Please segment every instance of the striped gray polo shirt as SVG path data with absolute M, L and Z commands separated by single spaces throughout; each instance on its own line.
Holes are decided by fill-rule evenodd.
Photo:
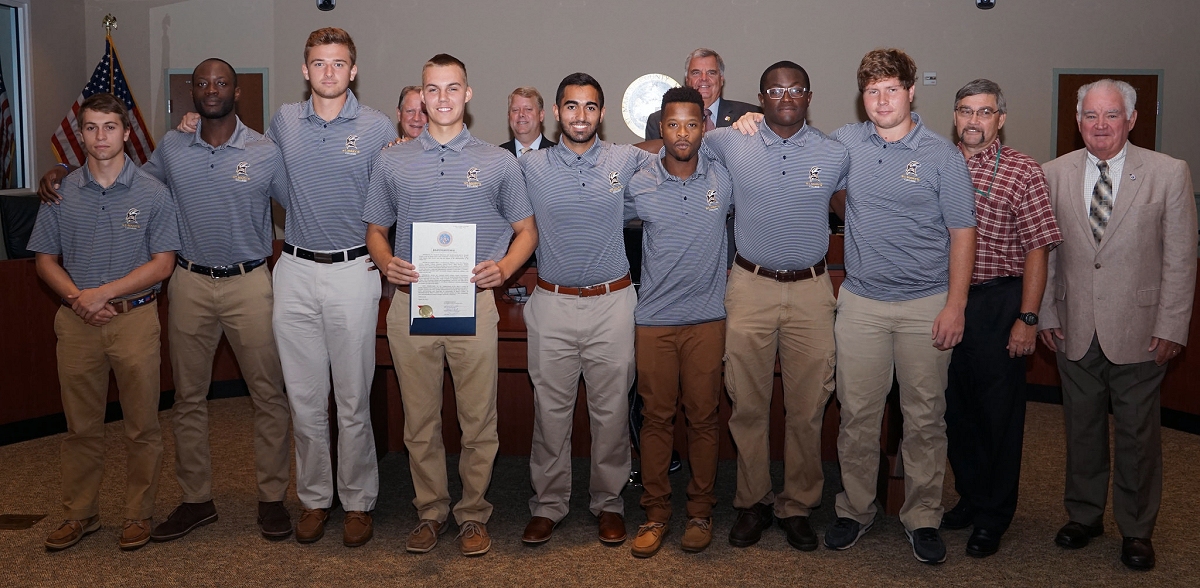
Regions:
M 32 251 L 63 256 L 63 267 L 79 289 L 95 288 L 122 278 L 151 259 L 152 254 L 178 250 L 180 245 L 175 206 L 168 188 L 149 174 L 140 170 L 126 154 L 124 166 L 112 186 L 103 189 L 93 178 L 86 164 L 64 177 L 60 185 L 61 204 L 41 206 L 27 248 Z M 157 291 L 162 283 L 156 283 L 152 288 Z
M 701 156 L 694 174 L 682 180 L 667 172 L 660 159 L 666 154 L 663 148 L 652 167 L 638 171 L 628 185 L 633 201 L 626 211 L 627 219 L 635 216 L 643 220 L 643 231 L 641 283 L 635 315 L 635 324 L 650 326 L 673 326 L 697 324 L 725 318 L 724 296 L 726 279 L 727 236 L 725 220 L 732 207 L 732 181 L 728 172 L 719 164 Z
M 858 295 L 875 300 L 893 302 L 922 298 L 947 291 L 949 274 L 949 228 L 967 228 L 976 226 L 972 185 L 962 153 L 948 140 L 925 127 L 917 113 L 912 113 L 916 125 L 903 139 L 887 143 L 878 134 L 870 121 L 842 126 L 832 136 L 848 148 L 851 160 L 846 207 L 845 263 L 847 275 L 843 287 Z
M 273 227 L 270 200 L 272 196 L 286 206 L 288 182 L 282 156 L 275 144 L 237 120 L 236 129 L 228 141 L 218 146 L 211 146 L 201 138 L 200 123 L 193 135 L 170 130 L 163 136 L 149 161 L 141 168 L 169 186 L 178 210 L 181 248 L 178 254 L 187 261 L 206 266 L 225 266 L 268 257 L 272 254 Z
M 830 198 L 835 191 L 844 188 L 850 161 L 845 148 L 806 123 L 794 136 L 784 139 L 773 132 L 764 120 L 755 135 L 746 136 L 731 128 L 719 128 L 705 134 L 702 150 L 726 167 L 733 179 L 734 233 L 739 255 L 756 264 L 773 270 L 796 270 L 812 267 L 825 258 L 829 244 L 828 213 Z
M 290 182 L 285 229 L 285 240 L 294 246 L 317 251 L 330 251 L 354 248 L 365 244 L 366 223 L 361 219 L 367 187 L 370 163 L 382 147 L 396 138 L 396 130 L 389 119 L 379 111 L 359 104 L 352 91 L 347 90 L 347 100 L 338 116 L 327 122 L 314 113 L 311 96 L 308 101 L 283 105 L 275 115 L 266 134 L 281 150 Z
M 652 165 L 655 155 L 630 145 L 615 145 L 598 139 L 582 156 L 562 144 L 528 153 L 519 159 L 524 173 L 539 232 L 537 255 L 539 277 L 558 286 L 583 287 L 614 281 L 630 271 L 624 247 L 623 218 L 628 183 L 637 171 Z
M 373 164 L 363 217 L 364 222 L 382 226 L 397 225 L 394 256 L 412 262 L 412 222 L 476 223 L 476 262 L 500 260 L 506 254 L 513 232 L 511 224 L 533 215 L 520 166 L 508 151 L 484 142 L 472 136 L 464 125 L 461 132 L 447 144 L 441 145 L 425 130 L 416 140 L 389 147 L 378 154 Z

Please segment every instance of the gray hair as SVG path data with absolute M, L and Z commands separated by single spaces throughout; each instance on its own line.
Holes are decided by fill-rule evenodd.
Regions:
M 987 79 L 980 78 L 972 81 L 965 85 L 956 93 L 955 102 L 956 107 L 964 98 L 977 95 L 985 94 L 994 96 L 997 104 L 997 110 L 999 114 L 1006 114 L 1006 102 L 1001 89 L 995 82 Z
M 1078 90 L 1077 99 L 1076 118 L 1080 121 L 1082 114 L 1082 104 L 1087 94 L 1092 90 L 1098 88 L 1107 88 L 1115 90 L 1122 96 L 1125 112 L 1126 120 L 1132 117 L 1136 101 L 1136 90 L 1127 82 L 1105 78 L 1085 85 Z
M 698 58 L 711 57 L 715 57 L 717 61 L 719 70 L 722 76 L 724 75 L 725 67 L 724 61 L 718 53 L 710 49 L 704 48 L 698 48 L 689 54 L 685 60 L 685 79 L 686 79 L 692 60 Z

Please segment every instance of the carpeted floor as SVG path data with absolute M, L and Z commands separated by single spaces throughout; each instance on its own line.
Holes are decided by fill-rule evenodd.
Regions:
M 416 522 L 406 457 L 391 453 L 380 463 L 381 493 L 375 513 L 375 539 L 355 550 L 341 545 L 341 511 L 333 513 L 324 540 L 304 547 L 291 540 L 268 542 L 257 534 L 248 398 L 212 401 L 214 489 L 220 520 L 182 539 L 124 554 L 115 545 L 121 522 L 124 453 L 119 422 L 108 425 L 109 452 L 102 498 L 102 529 L 66 551 L 48 554 L 42 546 L 43 538 L 60 523 L 58 436 L 0 447 L 0 513 L 49 515 L 28 531 L 0 531 L 0 586 L 331 586 L 403 585 L 408 586 L 634 586 L 647 585 L 794 586 L 956 585 L 963 586 L 1195 586 L 1200 584 L 1200 551 L 1196 529 L 1200 511 L 1195 489 L 1200 485 L 1200 437 L 1164 429 L 1165 474 L 1163 504 L 1154 540 L 1159 564 L 1149 573 L 1129 572 L 1118 561 L 1121 540 L 1109 515 L 1104 535 L 1083 551 L 1063 551 L 1051 541 L 1065 517 L 1061 502 L 1064 455 L 1061 407 L 1029 403 L 1021 503 L 998 555 L 979 561 L 962 553 L 970 531 L 944 532 L 950 555 L 945 565 L 929 566 L 915 561 L 897 518 L 883 516 L 852 550 L 800 552 L 788 546 L 780 529 L 770 529 L 759 544 L 742 550 L 727 545 L 727 533 L 733 521 L 734 462 L 720 463 L 714 545 L 700 555 L 680 552 L 685 474 L 674 475 L 676 514 L 662 552 L 646 561 L 631 557 L 628 546 L 604 547 L 596 540 L 594 520 L 586 510 L 587 461 L 576 460 L 572 510 L 549 543 L 532 549 L 518 540 L 528 516 L 529 489 L 527 459 L 503 457 L 498 460 L 489 498 L 497 508 L 488 527 L 494 541 L 490 554 L 474 559 L 459 555 L 452 527 L 432 553 L 416 556 L 403 551 L 406 534 Z M 163 519 L 180 499 L 173 473 L 173 439 L 169 433 L 169 412 L 163 412 L 166 449 L 156 516 Z M 836 464 L 826 464 L 825 504 L 811 515 L 820 534 L 833 519 L 833 496 L 839 486 Z M 638 488 L 628 488 L 624 495 L 631 536 L 642 519 Z M 952 506 L 957 499 L 948 473 L 945 502 Z M 287 504 L 295 517 L 299 507 L 292 488 Z M 453 457 L 450 466 L 452 485 L 458 484 Z M 774 467 L 777 488 L 781 479 L 781 463 Z

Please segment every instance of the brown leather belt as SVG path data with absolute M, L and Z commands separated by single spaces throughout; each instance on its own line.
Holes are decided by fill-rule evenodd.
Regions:
M 142 296 L 134 298 L 116 299 L 107 302 L 114 307 L 116 314 L 124 313 L 149 303 L 155 301 L 157 297 L 157 292 L 151 292 Z M 64 299 L 61 304 L 69 308 L 73 305 Z
M 826 267 L 825 259 L 820 260 L 817 264 L 809 268 L 798 270 L 773 270 L 761 267 L 746 259 L 739 254 L 735 254 L 735 263 L 739 266 L 755 274 L 780 282 L 793 282 L 802 280 L 806 280 L 825 273 Z
M 559 286 L 548 282 L 539 277 L 537 281 L 538 287 L 553 292 L 570 296 L 589 297 L 599 296 L 624 289 L 632 285 L 632 281 L 628 273 L 626 275 L 616 280 L 607 283 L 584 287 L 583 288 Z

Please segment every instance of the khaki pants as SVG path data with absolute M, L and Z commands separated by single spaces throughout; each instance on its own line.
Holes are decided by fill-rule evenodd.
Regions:
M 442 419 L 444 362 L 448 363 L 453 377 L 458 420 L 462 432 L 459 471 L 463 486 L 463 497 L 454 507 L 455 522 L 475 521 L 487 523 L 494 507 L 485 499 L 498 447 L 496 395 L 497 391 L 497 327 L 499 319 L 493 291 L 486 290 L 476 293 L 476 335 L 470 336 L 409 335 L 409 293 L 396 291 L 387 318 L 389 346 L 396 365 L 404 414 L 404 435 L 415 492 L 414 504 L 420 518 L 445 522 L 450 511 L 450 497 L 442 432 Z
M 176 440 L 175 470 L 185 503 L 205 502 L 212 499 L 212 475 L 207 403 L 215 352 L 222 333 L 228 338 L 249 391 L 254 409 L 254 449 L 259 501 L 283 501 L 290 478 L 289 407 L 284 393 L 282 372 L 271 323 L 273 297 L 270 272 L 264 265 L 247 274 L 215 279 L 177 266 L 169 283 L 168 337 L 175 389 L 173 429 Z
M 620 495 L 628 479 L 631 462 L 629 435 L 629 392 L 635 376 L 634 318 L 637 296 L 632 286 L 622 290 L 595 297 L 576 297 L 536 288 L 523 311 L 528 331 L 528 367 L 534 390 L 535 415 L 530 465 L 531 481 L 535 494 L 529 501 L 531 514 L 559 521 L 566 516 L 571 492 L 572 427 L 581 373 L 586 384 L 586 396 L 591 435 L 590 512 L 596 516 L 605 511 L 624 515 L 624 503 Z
M 110 367 L 116 378 L 122 411 L 127 453 L 125 518 L 140 520 L 152 517 L 161 466 L 162 442 L 158 416 L 160 389 L 160 330 L 156 301 L 116 316 L 103 327 L 88 326 L 69 308 L 60 308 L 55 318 L 54 326 L 58 341 L 56 350 L 62 402 L 69 429 L 61 445 L 63 504 L 67 519 L 75 520 L 88 518 L 99 514 L 99 496 L 104 464 L 104 418 L 107 399 Z
M 939 526 L 943 512 L 941 501 L 947 454 L 945 399 L 951 350 L 941 351 L 932 346 L 932 324 L 946 302 L 946 293 L 903 302 L 883 302 L 860 297 L 843 288 L 839 296 L 836 327 L 838 398 L 841 404 L 841 422 L 837 446 L 844 490 L 836 497 L 836 516 L 850 518 L 864 525 L 873 520 L 877 510 L 875 502 L 879 471 L 881 423 L 887 396 L 892 386 L 893 368 L 900 387 L 900 403 L 903 420 L 903 438 L 900 446 L 905 482 L 905 500 L 898 516 L 907 530 Z
M 735 508 L 748 508 L 757 503 L 772 504 L 778 517 L 807 516 L 820 502 L 824 482 L 820 449 L 824 410 L 834 387 L 835 351 L 833 325 L 835 299 L 828 273 L 807 280 L 784 283 L 756 275 L 736 265 L 732 270 L 726 291 L 727 330 L 726 345 L 726 384 L 733 404 L 729 429 L 737 450 L 737 488 L 734 500 Z M 774 370 L 777 352 L 781 368 L 785 414 L 784 461 L 785 471 L 783 491 L 775 497 L 769 470 L 769 432 Z
M 724 352 L 725 320 L 718 320 L 695 325 L 677 326 L 636 326 L 636 340 L 638 375 L 638 392 L 643 400 L 640 452 L 643 487 L 641 502 L 649 521 L 667 523 L 671 516 L 671 486 L 668 473 L 674 442 L 675 422 L 678 406 L 682 403 L 687 424 L 688 460 L 691 476 L 687 488 L 687 517 L 692 518 L 709 518 L 716 500 L 714 490 L 719 448 L 719 400 L 722 389 L 722 359 Z

